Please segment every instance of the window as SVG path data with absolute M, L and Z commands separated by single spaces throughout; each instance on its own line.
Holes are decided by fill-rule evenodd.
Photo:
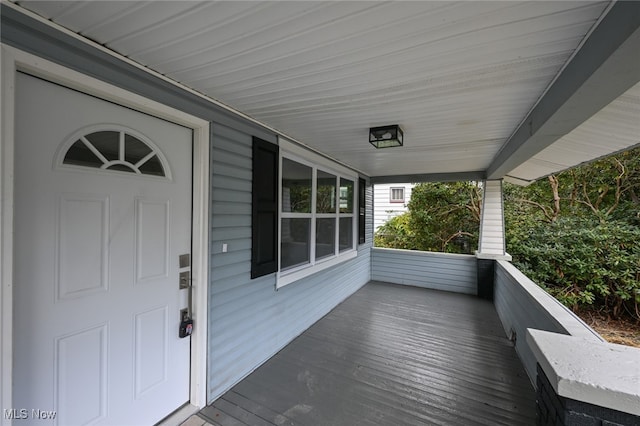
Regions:
M 339 251 L 342 252 L 353 248 L 353 238 L 354 234 L 353 230 L 354 204 L 354 181 L 340 177 L 340 198 L 339 231 L 340 238 L 339 243 Z
M 84 132 L 77 138 L 73 138 L 70 145 L 64 154 L 62 165 L 88 168 L 155 176 L 167 177 L 166 168 L 159 151 L 150 144 L 144 141 L 142 136 L 134 136 L 129 129 L 110 129 Z
M 404 187 L 394 187 L 390 188 L 390 202 L 395 203 L 404 203 L 405 199 L 404 192 Z
M 355 178 L 343 175 L 327 167 L 311 163 L 291 155 L 283 154 L 281 162 L 280 237 L 280 272 L 278 286 L 284 285 L 315 271 L 347 258 L 355 256 L 355 222 L 356 216 L 354 210 L 356 190 L 355 185 Z
M 281 287 L 316 272 L 357 256 L 356 241 L 360 234 L 356 227 L 359 216 L 356 196 L 361 183 L 352 171 L 296 145 L 281 139 L 280 146 L 254 137 L 253 143 L 252 204 L 252 254 L 251 277 L 255 278 L 277 272 L 276 287 Z
M 280 267 L 284 270 L 297 266 L 309 263 L 311 258 L 311 231 L 313 215 L 312 211 L 313 169 L 283 157 L 281 173 L 282 179 L 281 188 L 282 192 L 281 201 L 281 260 Z

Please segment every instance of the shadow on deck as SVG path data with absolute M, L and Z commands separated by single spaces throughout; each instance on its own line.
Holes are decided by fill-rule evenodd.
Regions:
M 200 417 L 214 425 L 524 425 L 535 424 L 535 392 L 511 343 L 507 338 L 492 303 L 472 296 L 377 282 L 370 282 L 306 331 L 267 362 L 200 413 Z

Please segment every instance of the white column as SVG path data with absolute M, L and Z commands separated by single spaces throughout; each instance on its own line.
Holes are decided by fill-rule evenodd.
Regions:
M 511 256 L 506 253 L 503 205 L 502 180 L 487 180 L 482 183 L 484 191 L 480 225 L 480 232 L 478 250 L 476 253 L 477 258 L 482 259 L 492 259 L 511 260 Z

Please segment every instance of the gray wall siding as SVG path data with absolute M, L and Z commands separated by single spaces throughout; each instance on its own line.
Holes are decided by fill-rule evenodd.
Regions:
M 517 352 L 530 378 L 535 386 L 536 380 L 536 359 L 526 341 L 526 329 L 529 328 L 577 336 L 599 342 L 604 341 L 601 337 L 568 309 L 530 280 L 509 262 L 497 260 L 494 299 L 495 307 L 507 335 L 515 340 Z
M 475 256 L 467 255 L 451 254 L 392 249 L 374 248 L 372 254 L 372 276 L 373 280 L 440 290 L 477 295 L 477 274 L 476 267 L 477 261 Z
M 367 195 L 367 243 L 359 246 L 358 257 L 284 287 L 275 291 L 275 274 L 250 280 L 251 240 L 251 136 L 214 123 L 212 127 L 212 149 L 211 153 L 212 177 L 211 256 L 210 261 L 209 320 L 208 398 L 211 402 L 264 362 L 337 305 L 370 280 L 370 253 L 373 227 L 370 186 Z M 228 253 L 222 253 L 222 243 L 228 244 Z

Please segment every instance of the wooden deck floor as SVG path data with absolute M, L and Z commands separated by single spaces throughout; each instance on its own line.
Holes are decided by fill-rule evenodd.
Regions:
M 211 425 L 525 425 L 535 424 L 535 396 L 533 388 L 511 344 L 506 338 L 492 303 L 470 296 L 376 282 L 371 282 L 336 308 L 253 373 L 199 414 Z

